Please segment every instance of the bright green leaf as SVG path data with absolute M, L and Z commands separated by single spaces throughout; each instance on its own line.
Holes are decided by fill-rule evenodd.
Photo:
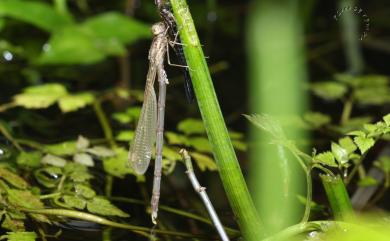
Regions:
M 129 217 L 129 215 L 116 207 L 107 200 L 103 198 L 99 197 L 95 197 L 90 201 L 88 201 L 87 206 L 87 208 L 89 212 L 99 214 L 99 215 L 110 216 Z
M 46 145 L 45 144 L 44 151 L 51 154 L 60 156 L 67 155 L 72 155 L 76 153 L 77 151 L 76 142 L 74 141 L 68 141 L 60 143 L 56 144 Z
M 6 214 L 4 219 L 1 224 L 1 226 L 4 230 L 5 229 L 13 231 L 23 231 L 25 230 L 24 221 L 22 220 L 14 219 L 10 217 L 11 216 Z
M 55 103 L 58 99 L 67 94 L 67 92 L 64 86 L 59 84 L 54 83 L 52 84 L 45 84 L 37 86 L 28 87 L 22 91 L 24 92 L 15 96 L 14 97 L 14 101 L 16 105 L 22 106 L 26 108 L 46 108 Z
M 20 152 L 18 156 L 17 157 L 17 164 L 23 167 L 35 168 L 40 166 L 42 157 L 42 153 L 38 151 L 33 151 L 31 152 Z
M 91 156 L 85 153 L 78 153 L 73 156 L 74 163 L 75 162 L 81 164 L 85 166 L 92 167 L 94 166 L 94 162 Z
M 303 119 L 315 128 L 318 128 L 331 122 L 331 120 L 330 116 L 324 114 L 319 112 L 308 112 L 307 114 L 306 112 L 303 118 Z
M 127 141 L 127 142 L 132 140 L 134 136 L 134 131 L 121 131 L 116 135 L 115 139 L 119 141 Z
M 338 166 L 336 162 L 335 163 L 335 158 L 333 154 L 329 151 L 327 151 L 316 155 L 314 158 L 314 160 L 320 162 L 322 164 L 333 167 L 337 167 Z
M 112 157 L 107 158 L 103 160 L 103 166 L 105 171 L 110 174 L 117 177 L 121 178 L 123 177 L 127 174 L 134 174 L 134 173 L 128 162 L 128 151 L 122 148 L 117 148 L 116 150 L 115 148 L 116 155 Z
M 70 16 L 63 15 L 57 12 L 54 8 L 47 4 L 42 2 L 33 1 L 11 0 L 0 0 L 0 15 L 14 18 L 31 24 L 46 31 L 53 32 L 65 26 L 72 24 L 72 20 Z
M 35 241 L 37 238 L 37 236 L 35 232 L 7 232 L 7 235 L 8 241 Z
M 205 133 L 205 129 L 202 120 L 198 119 L 195 119 L 189 118 L 180 122 L 177 127 L 178 130 L 186 134 L 186 135 L 197 134 L 203 134 Z
M 362 154 L 363 154 L 372 147 L 375 143 L 374 139 L 372 138 L 364 137 L 360 136 L 356 136 L 354 139 L 355 144 L 357 145 Z
M 383 117 L 383 119 L 387 126 L 390 126 L 390 114 L 387 114 L 387 115 Z
M 246 151 L 248 147 L 247 143 L 237 140 L 232 140 L 232 144 L 234 148 L 240 151 Z
M 74 188 L 76 194 L 83 197 L 87 199 L 90 199 L 96 196 L 96 192 L 94 190 L 87 186 L 82 184 L 76 184 Z
M 60 157 L 49 154 L 47 154 L 42 158 L 41 162 L 42 164 L 46 164 L 58 167 L 64 167 L 66 165 L 67 161 L 64 159 Z
M 390 173 L 390 157 L 388 156 L 381 156 L 378 160 L 374 162 L 375 166 L 376 166 L 382 170 L 386 173 Z
M 68 95 L 60 98 L 58 103 L 61 110 L 64 113 L 75 111 L 86 106 L 90 104 L 94 101 L 94 95 L 90 93 L 86 92 L 87 93 L 81 93 L 73 95 Z
M 17 188 L 23 189 L 26 189 L 28 186 L 27 182 L 22 178 L 16 174 L 4 168 L 1 168 L 0 166 L 0 179 L 6 180 L 5 181 L 9 184 Z
M 74 182 L 78 182 L 85 183 L 85 182 L 93 177 L 88 171 L 88 168 L 85 166 L 78 163 L 70 162 L 69 162 L 65 165 L 64 170 L 65 174 L 71 178 Z
M 194 138 L 189 138 L 187 144 L 192 147 L 197 151 L 210 153 L 212 152 L 210 143 L 206 137 L 192 137 Z
M 41 55 L 38 60 L 39 63 L 44 64 L 90 64 L 98 62 L 103 60 L 106 56 L 106 51 L 102 51 L 99 45 L 89 31 L 84 30 L 79 27 L 75 26 L 70 26 L 55 32 L 51 37 L 46 47 Z M 123 53 L 123 49 L 120 49 L 118 54 Z
M 330 100 L 334 100 L 339 99 L 344 96 L 347 91 L 347 87 L 343 84 L 336 82 L 319 82 L 317 83 L 313 83 L 310 87 L 314 94 L 324 99 Z
M 346 150 L 348 154 L 353 153 L 357 148 L 353 141 L 350 137 L 346 136 L 348 137 L 346 137 L 339 139 L 339 142 L 340 146 Z
M 188 140 L 187 136 L 175 133 L 176 132 L 172 132 L 166 131 L 164 134 L 167 139 L 169 144 L 174 145 L 187 145 Z
M 212 171 L 216 171 L 217 169 L 217 167 L 213 159 L 206 155 L 199 153 L 195 152 L 191 152 L 190 154 L 193 159 L 194 159 L 201 171 L 209 170 Z
M 98 157 L 104 158 L 107 157 L 111 157 L 115 155 L 115 152 L 112 150 L 106 147 L 102 146 L 94 146 L 94 147 L 86 149 L 86 153 L 87 152 L 94 155 Z
M 114 12 L 108 12 L 99 15 L 88 18 L 88 20 L 82 23 L 82 27 L 89 29 L 93 29 L 93 35 L 99 38 L 104 40 L 109 41 L 115 40 L 125 44 L 130 44 L 139 39 L 151 37 L 150 26 L 121 14 Z
M 182 158 L 178 151 L 169 147 L 170 146 L 164 146 L 163 149 L 163 157 L 164 157 L 170 161 L 174 162 L 176 161 L 180 161 Z
M 82 198 L 77 196 L 65 195 L 61 198 L 63 198 L 64 202 L 68 207 L 80 209 L 81 210 L 85 208 L 87 203 L 87 201 Z
M 89 147 L 90 143 L 89 140 L 81 135 L 79 135 L 77 140 L 76 145 L 77 150 L 82 151 Z
M 17 207 L 20 207 L 30 209 L 41 209 L 45 206 L 43 204 L 38 197 L 34 195 L 29 191 L 24 190 L 8 189 L 7 191 L 9 203 Z M 46 216 L 38 214 L 31 214 L 32 217 L 37 220 L 41 222 L 49 222 L 49 221 Z
M 332 142 L 331 145 L 331 149 L 334 156 L 340 165 L 343 165 L 348 162 L 348 151 L 336 143 L 334 142 Z
M 347 135 L 354 136 L 364 137 L 367 135 L 362 131 L 352 131 L 348 133 L 347 134 Z

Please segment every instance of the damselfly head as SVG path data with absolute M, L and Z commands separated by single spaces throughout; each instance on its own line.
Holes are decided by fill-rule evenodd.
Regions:
M 151 29 L 153 35 L 158 35 L 165 32 L 166 28 L 164 23 L 162 22 L 157 22 L 159 23 L 154 24 Z

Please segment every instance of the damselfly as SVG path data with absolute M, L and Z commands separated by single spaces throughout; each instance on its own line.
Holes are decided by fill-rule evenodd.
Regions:
M 138 174 L 142 174 L 146 172 L 151 158 L 154 144 L 156 141 L 156 154 L 154 176 L 152 198 L 151 200 L 152 214 L 151 213 L 153 223 L 156 223 L 158 209 L 158 205 L 160 193 L 160 189 L 162 162 L 163 133 L 164 127 L 164 119 L 166 92 L 166 85 L 168 81 L 166 73 L 164 69 L 164 60 L 169 41 L 167 34 L 167 29 L 163 21 L 152 25 L 152 32 L 154 36 L 149 52 L 149 68 L 146 81 L 144 96 L 144 100 L 140 116 L 133 140 L 131 144 L 128 158 L 134 170 Z M 159 87 L 159 91 L 158 102 L 157 104 L 156 95 L 154 88 L 154 83 L 157 76 Z

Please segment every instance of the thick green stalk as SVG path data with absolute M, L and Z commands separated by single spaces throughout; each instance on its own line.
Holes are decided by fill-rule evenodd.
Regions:
M 353 213 L 353 211 L 351 203 L 345 186 L 342 179 L 339 175 L 335 176 L 325 175 L 320 175 L 321 179 L 323 185 L 335 219 L 340 220 L 345 220 L 348 218 L 350 218 Z
M 202 117 L 218 168 L 222 182 L 231 206 L 240 226 L 242 233 L 246 240 L 259 240 L 264 234 L 262 231 L 262 224 L 249 193 L 230 139 L 219 105 L 208 68 L 192 18 L 185 0 L 171 0 L 171 4 L 177 21 L 180 28 L 180 36 L 184 46 L 184 50 L 193 83 L 196 96 Z

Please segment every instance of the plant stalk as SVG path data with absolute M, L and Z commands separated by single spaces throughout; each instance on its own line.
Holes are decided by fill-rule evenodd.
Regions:
M 220 108 L 209 71 L 190 11 L 185 0 L 170 0 L 172 8 L 180 30 L 180 35 L 184 48 L 185 55 L 195 91 L 196 97 L 207 134 L 218 168 L 220 176 L 230 204 L 237 219 L 245 239 L 250 240 L 257 240 L 264 235 L 262 223 L 249 193 L 228 133 Z

